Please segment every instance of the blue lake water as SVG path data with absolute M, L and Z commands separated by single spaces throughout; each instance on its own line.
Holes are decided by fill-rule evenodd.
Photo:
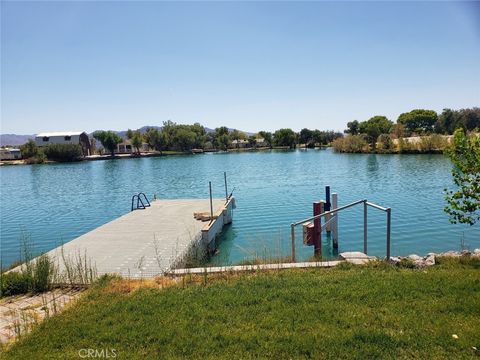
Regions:
M 443 188 L 451 186 L 451 163 L 443 155 L 406 155 L 338 154 L 328 150 L 297 150 L 293 151 L 271 151 L 240 153 L 225 153 L 58 164 L 0 167 L 1 196 L 1 256 L 4 267 L 18 259 L 21 235 L 27 235 L 34 244 L 36 251 L 45 251 L 70 240 L 130 211 L 130 201 L 132 194 L 142 191 L 151 196 L 155 193 L 160 198 L 208 198 L 208 180 L 212 181 L 215 197 L 224 197 L 223 172 L 227 171 L 230 189 L 234 187 L 237 204 L 233 224 L 225 229 L 218 254 L 212 259 L 213 263 L 234 264 L 253 256 L 290 255 L 290 223 L 311 216 L 313 202 L 324 198 L 324 185 L 330 185 L 339 195 L 339 206 L 362 198 L 392 208 L 392 254 L 400 255 L 461 249 L 461 245 L 471 248 L 480 248 L 480 226 L 451 225 L 443 211 L 444 201 Z M 363 221 L 362 208 L 358 207 L 341 213 L 339 217 L 339 251 L 363 250 Z M 385 213 L 369 209 L 369 254 L 385 256 Z M 313 249 L 298 244 L 298 259 L 307 259 L 312 255 Z M 331 251 L 324 236 L 324 254 Z M 300 239 L 301 227 L 296 234 Z

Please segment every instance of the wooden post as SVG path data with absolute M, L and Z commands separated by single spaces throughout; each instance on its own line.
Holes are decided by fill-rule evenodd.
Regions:
M 326 194 L 326 201 L 324 205 L 324 211 L 327 212 L 331 210 L 330 193 L 330 186 L 326 186 L 325 188 Z M 329 214 L 328 213 L 325 217 L 325 222 L 327 223 L 326 227 L 326 231 L 328 235 L 331 232 L 332 226 L 330 222 L 328 221 L 331 219 L 331 215 Z
M 334 249 L 338 249 L 338 218 L 339 214 L 337 211 L 333 216 L 335 217 L 333 221 L 332 227 L 333 233 L 333 247 Z M 336 209 L 338 206 L 338 194 L 336 193 L 332 193 L 332 210 Z
M 322 254 L 321 243 L 321 218 L 315 218 L 314 221 L 314 235 L 313 239 L 314 247 L 314 255 L 319 258 Z M 316 216 L 322 214 L 323 212 L 325 202 L 323 201 L 319 201 L 321 202 L 317 202 L 313 203 L 313 215 Z

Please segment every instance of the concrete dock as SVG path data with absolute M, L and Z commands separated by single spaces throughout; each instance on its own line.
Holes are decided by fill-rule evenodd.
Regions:
M 150 207 L 133 211 L 95 229 L 49 252 L 48 255 L 55 259 L 61 271 L 65 271 L 64 258 L 76 263 L 77 257 L 87 258 L 95 268 L 98 275 L 114 273 L 129 277 L 152 277 L 166 272 L 177 266 L 183 266 L 186 258 L 192 255 L 192 251 L 204 250 L 215 246 L 215 238 L 222 230 L 224 225 L 232 222 L 234 203 L 234 199 L 230 198 L 228 202 L 224 199 L 213 199 L 214 221 L 201 221 L 194 218 L 194 212 L 204 212 L 210 214 L 210 201 L 206 199 L 166 200 L 156 200 L 152 202 Z

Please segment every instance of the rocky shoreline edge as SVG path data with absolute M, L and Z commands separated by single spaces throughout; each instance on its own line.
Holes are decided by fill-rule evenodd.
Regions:
M 436 259 L 441 258 L 448 258 L 475 257 L 480 259 L 480 247 L 472 251 L 468 250 L 458 251 L 450 251 L 439 253 L 434 253 L 432 252 L 423 257 L 416 254 L 412 254 L 407 256 L 392 256 L 389 261 L 394 264 L 410 263 L 414 266 L 419 268 L 424 267 L 431 266 L 436 264 Z

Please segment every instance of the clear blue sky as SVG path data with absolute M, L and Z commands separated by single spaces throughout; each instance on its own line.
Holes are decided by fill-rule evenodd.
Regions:
M 380 113 L 395 121 L 400 113 L 416 108 L 435 109 L 480 106 L 480 3 L 440 2 L 357 2 L 353 3 L 307 2 L 208 2 L 184 3 L 164 2 L 1 2 L 1 29 L 1 133 L 31 134 L 43 131 L 112 129 L 119 130 L 159 124 L 168 119 L 181 123 L 199 122 L 211 128 L 223 125 L 248 131 L 271 130 L 282 127 L 344 130 L 345 123 L 354 119 L 363 120 Z

